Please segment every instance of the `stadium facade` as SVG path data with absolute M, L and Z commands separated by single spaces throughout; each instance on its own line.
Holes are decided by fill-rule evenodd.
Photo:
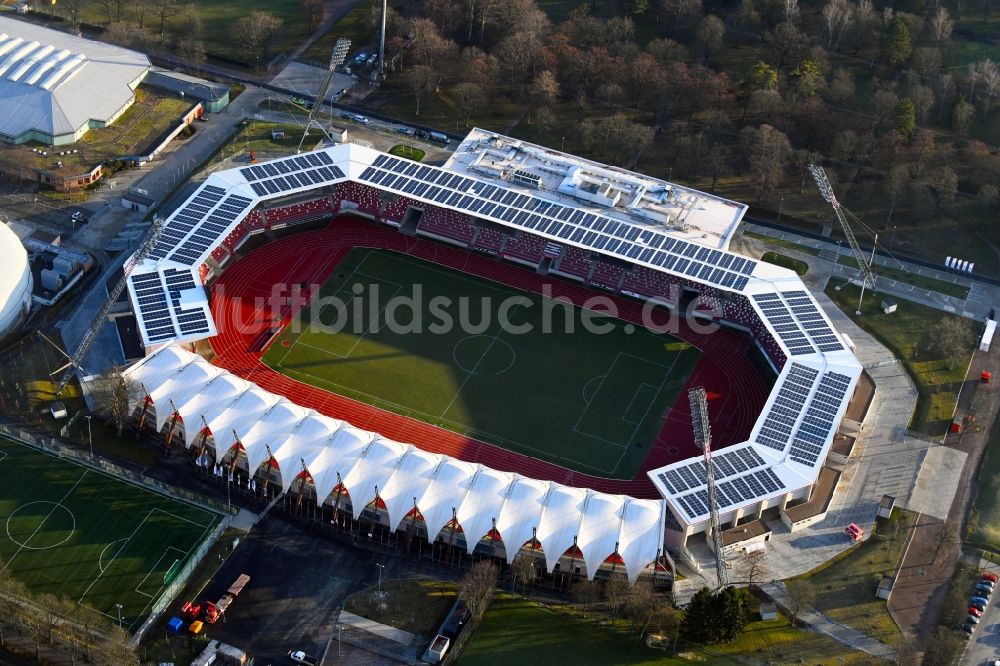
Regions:
M 26 250 L 17 235 L 5 223 L 0 223 L 0 257 L 4 258 L 0 265 L 0 337 L 4 336 L 20 323 L 30 311 L 33 287 L 33 278 Z
M 6 17 L 0 17 L 0 141 L 16 144 L 34 141 L 56 146 L 77 142 L 89 129 L 106 127 L 120 117 L 135 101 L 135 90 L 152 66 L 144 54 Z
M 716 307 L 704 317 L 748 333 L 779 378 L 747 441 L 719 451 L 715 457 L 721 520 L 729 524 L 810 497 L 863 368 L 794 272 L 730 252 L 726 249 L 746 209 L 742 204 L 476 129 L 443 167 L 423 165 L 351 144 L 214 173 L 170 217 L 152 253 L 129 278 L 129 292 L 149 356 L 129 371 L 142 388 L 134 398 L 154 411 L 158 429 L 177 413 L 189 444 L 199 438 L 219 461 L 233 448 L 245 450 L 249 469 L 270 460 L 286 490 L 300 474 L 310 480 L 320 502 L 350 494 L 355 516 L 366 506 L 384 507 L 393 530 L 407 501 L 427 518 L 427 537 L 433 541 L 442 523 L 433 506 L 454 506 L 471 552 L 479 535 L 495 534 L 518 547 L 533 536 L 545 551 L 549 570 L 574 546 L 583 550 L 591 578 L 598 562 L 623 561 L 631 578 L 667 551 L 681 551 L 689 536 L 708 529 L 708 507 L 704 463 L 695 458 L 648 472 L 663 500 L 641 500 L 537 481 L 426 453 L 298 408 L 285 397 L 265 394 L 178 348 L 217 335 L 205 287 L 246 239 L 269 228 L 258 206 L 282 201 L 329 213 L 349 213 L 451 244 L 490 252 L 498 257 L 594 284 L 598 262 L 614 267 L 603 286 L 634 297 L 679 306 L 678 294 L 696 294 Z M 380 493 L 394 487 L 395 501 Z M 341 430 L 352 444 L 341 445 Z M 339 481 L 333 492 L 331 469 Z

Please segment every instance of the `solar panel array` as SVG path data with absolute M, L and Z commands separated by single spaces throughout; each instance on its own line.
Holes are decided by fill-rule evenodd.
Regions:
M 183 207 L 172 215 L 165 225 L 150 255 L 153 260 L 162 260 L 169 254 L 171 250 L 180 246 L 187 235 L 203 221 L 209 210 L 217 204 L 225 194 L 224 189 L 211 185 L 203 184 L 191 199 L 187 201 Z
M 334 165 L 333 161 L 325 151 L 304 154 L 299 156 L 272 161 L 249 167 L 241 168 L 240 173 L 247 179 L 257 196 L 265 197 L 291 191 L 300 188 L 311 188 L 347 177 L 342 170 Z
M 473 216 L 487 218 L 537 234 L 582 245 L 590 249 L 632 262 L 645 262 L 676 274 L 730 290 L 740 291 L 745 288 L 756 265 L 755 261 L 729 253 L 676 239 L 661 232 L 569 206 L 565 206 L 488 182 L 386 155 L 381 155 L 360 176 L 360 180 L 378 187 L 454 209 L 462 210 Z
M 842 351 L 844 348 L 837 336 L 821 315 L 813 301 L 804 290 L 781 292 L 783 297 L 800 324 L 814 344 L 823 352 L 831 352 Z
M 792 356 L 815 353 L 815 349 L 811 345 L 804 332 L 776 293 L 763 293 L 752 296 L 755 302 L 772 328 L 784 344 Z
M 199 210 L 195 211 L 202 218 L 189 237 L 168 258 L 185 265 L 192 266 L 200 262 L 203 255 L 215 246 L 233 224 L 244 217 L 256 202 L 252 198 L 231 194 L 222 199 L 211 212 Z M 213 186 L 213 190 L 219 190 Z
M 129 278 L 139 311 L 138 315 L 145 330 L 147 339 L 151 342 L 157 342 L 176 337 L 178 333 L 170 316 L 169 306 L 159 273 L 155 273 L 133 274 Z
M 724 509 L 731 506 L 744 503 L 776 494 L 785 486 L 771 468 L 766 468 L 728 480 L 716 484 L 716 494 L 719 507 Z M 707 490 L 703 488 L 675 499 L 690 519 L 694 520 L 709 513 L 709 504 Z
M 171 306 L 174 310 L 176 319 L 182 336 L 186 336 L 201 333 L 207 333 L 210 329 L 205 311 L 200 306 L 189 310 L 182 309 L 180 303 L 181 291 L 197 288 L 194 277 L 190 271 L 179 271 L 169 267 L 163 274 Z
M 755 442 L 781 452 L 785 451 L 796 423 L 807 401 L 819 372 L 812 368 L 793 362 L 776 396 L 771 408 L 767 412 Z
M 837 425 L 836 418 L 851 382 L 850 377 L 834 372 L 827 372 L 823 376 L 811 401 L 794 439 L 789 455 L 792 460 L 811 466 L 815 465 L 825 443 Z
M 764 459 L 749 446 L 724 452 L 713 454 L 716 481 L 743 473 L 765 464 Z M 705 465 L 703 461 L 698 460 L 659 474 L 660 479 L 673 494 L 684 492 L 691 489 L 703 486 L 707 483 Z

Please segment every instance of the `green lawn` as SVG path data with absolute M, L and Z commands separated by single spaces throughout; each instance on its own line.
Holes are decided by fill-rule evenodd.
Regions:
M 751 621 L 737 640 L 729 644 L 706 646 L 681 646 L 681 656 L 674 656 L 667 652 L 646 647 L 635 633 L 631 634 L 585 622 L 569 612 L 548 608 L 527 600 L 505 597 L 497 600 L 458 660 L 462 666 L 507 666 L 511 664 L 562 664 L 606 666 L 620 665 L 639 666 L 648 665 L 679 666 L 683 664 L 805 664 L 811 666 L 830 664 L 856 665 L 874 663 L 873 658 L 820 634 L 793 628 L 784 616 L 772 621 Z
M 792 250 L 816 256 L 820 255 L 820 249 L 802 245 L 784 239 L 776 238 L 766 235 L 747 231 L 742 234 L 747 237 L 764 241 L 771 244 Z
M 383 597 L 379 598 L 378 589 L 374 586 L 351 596 L 344 602 L 344 609 L 349 612 L 411 633 L 423 635 L 428 641 L 433 638 L 457 599 L 458 587 L 455 583 L 429 579 L 402 579 L 383 581 L 380 586 Z
M 329 304 L 315 314 L 317 322 L 295 321 L 280 334 L 264 355 L 264 362 L 281 373 L 358 400 L 573 469 L 618 478 L 632 478 L 700 357 L 700 351 L 675 337 L 655 334 L 587 310 L 576 309 L 399 254 L 364 249 L 351 251 L 320 291 L 323 298 L 335 297 L 346 305 L 341 309 Z M 413 310 L 404 304 L 409 298 L 421 299 Z
M 937 292 L 965 300 L 968 296 L 969 288 L 963 285 L 945 281 L 896 268 L 876 264 L 875 269 L 879 283 L 884 279 L 913 285 L 919 288 Z M 856 269 L 858 265 L 856 260 L 852 257 L 842 255 L 838 258 L 840 264 Z
M 426 153 L 424 150 L 404 144 L 397 144 L 389 150 L 389 154 L 418 162 L 422 161 Z
M 1000 553 L 1000 419 L 994 425 L 977 478 L 975 503 L 969 521 L 967 531 L 967 541 L 978 546 Z
M 0 518 L 6 526 L 6 538 L 0 540 L 0 558 L 4 569 L 26 584 L 31 592 L 66 598 L 118 620 L 118 603 L 125 628 L 136 628 L 164 589 L 164 576 L 178 560 L 180 567 L 220 520 L 217 514 L 129 484 L 110 476 L 5 439 L 0 439 Z
M 900 636 L 899 629 L 890 615 L 884 601 L 874 597 L 881 576 L 893 573 L 908 540 L 910 530 L 916 519 L 916 514 L 897 509 L 890 520 L 879 519 L 874 534 L 867 540 L 853 547 L 837 558 L 821 565 L 818 569 L 799 577 L 812 583 L 816 593 L 816 607 L 829 617 L 889 645 L 894 645 Z
M 837 292 L 840 280 L 831 280 L 825 291 L 851 319 L 878 339 L 902 362 L 917 386 L 919 396 L 911 427 L 928 435 L 939 436 L 945 434 L 955 409 L 957 399 L 974 347 L 960 358 L 949 360 L 934 357 L 927 349 L 926 341 L 930 331 L 943 318 L 954 317 L 970 328 L 978 339 L 979 323 L 895 297 L 898 307 L 897 311 L 889 315 L 883 314 L 880 307 L 881 297 L 866 291 L 861 317 L 855 316 L 860 290 L 852 284 L 845 285 Z
M 366 0 L 360 3 L 344 16 L 303 54 L 304 58 L 318 62 L 325 63 L 329 61 L 334 45 L 339 38 L 349 38 L 352 43 L 349 59 L 353 57 L 357 51 L 365 50 L 371 54 L 371 47 L 377 45 L 378 33 L 372 19 L 373 4 L 372 0 Z
M 808 270 L 808 264 L 800 260 L 796 259 L 780 254 L 773 252 L 766 252 L 762 255 L 761 260 L 767 263 L 790 269 L 800 276 L 805 275 Z

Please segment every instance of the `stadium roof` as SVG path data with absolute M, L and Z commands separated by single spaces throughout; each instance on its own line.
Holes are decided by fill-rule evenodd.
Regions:
M 538 191 L 547 198 L 571 207 L 588 206 L 612 219 L 631 225 L 651 225 L 670 230 L 675 238 L 695 241 L 703 245 L 726 249 L 748 207 L 741 203 L 627 170 L 602 164 L 550 148 L 476 128 L 471 130 L 444 165 L 452 172 L 486 179 L 527 192 Z
M 3 260 L 0 264 L 0 337 L 4 334 L 10 326 L 19 319 L 23 305 L 31 299 L 32 281 L 27 252 L 17 235 L 4 223 L 0 223 L 0 256 Z
M 131 397 L 135 405 L 145 398 L 146 389 L 155 406 L 169 406 L 154 412 L 160 429 L 175 409 L 183 421 L 188 444 L 193 443 L 205 423 L 216 439 L 216 463 L 239 440 L 252 471 L 272 457 L 282 472 L 283 491 L 288 491 L 294 479 L 305 471 L 313 481 L 318 497 L 327 498 L 340 482 L 350 498 L 355 520 L 376 497 L 383 502 L 394 530 L 416 504 L 432 541 L 454 517 L 464 532 L 469 553 L 494 525 L 506 545 L 508 562 L 535 533 L 545 555 L 550 573 L 561 556 L 576 544 L 581 550 L 591 579 L 607 557 L 618 554 L 631 581 L 662 553 L 665 501 L 636 499 L 527 478 L 433 453 L 371 433 L 297 405 L 215 367 L 200 356 L 170 344 L 125 370 L 138 389 Z
M 143 54 L 6 17 L 0 17 L 0 134 L 16 139 L 33 130 L 52 137 L 72 135 L 88 127 L 91 119 L 102 123 L 115 117 L 132 102 L 135 88 L 146 74 L 150 66 L 148 58 Z
M 427 205 L 452 210 L 584 250 L 742 296 L 776 342 L 787 362 L 747 445 L 765 462 L 753 466 L 754 476 L 734 476 L 728 512 L 811 485 L 818 474 L 861 371 L 861 366 L 795 272 L 683 238 L 683 234 L 658 225 L 624 221 L 601 208 L 555 197 L 546 192 L 401 159 L 357 144 L 343 145 L 212 174 L 170 217 L 150 257 L 138 266 L 129 280 L 129 290 L 145 346 L 202 339 L 216 334 L 206 292 L 196 273 L 213 250 L 258 204 L 350 180 Z M 691 524 L 704 521 L 702 478 L 680 486 L 667 481 L 679 464 L 648 472 L 680 522 Z

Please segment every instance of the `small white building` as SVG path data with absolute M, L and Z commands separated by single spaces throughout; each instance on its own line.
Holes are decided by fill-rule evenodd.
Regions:
M 886 296 L 881 302 L 881 307 L 883 311 L 886 315 L 893 313 L 898 309 L 898 305 L 896 301 L 891 297 Z

